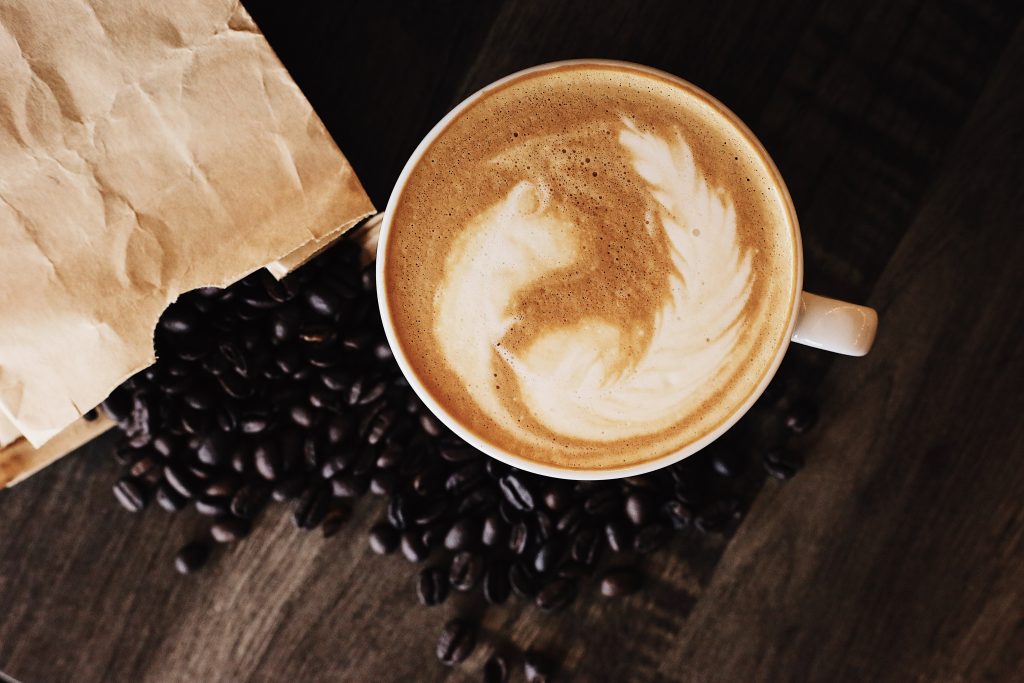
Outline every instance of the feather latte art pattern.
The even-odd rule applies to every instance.
[[[667,264],[648,323],[634,326],[624,319],[602,315],[602,309],[560,320],[530,320],[530,307],[519,305],[525,293],[558,274],[586,272],[593,247],[583,236],[588,226],[577,225],[545,179],[521,180],[498,202],[476,215],[451,244],[434,301],[433,333],[442,355],[484,413],[527,443],[543,444],[559,438],[596,443],[634,438],[671,428],[719,392],[750,352],[741,321],[753,287],[752,250],[742,248],[737,232],[737,214],[728,192],[707,182],[681,132],[659,134],[643,130],[624,118],[615,140],[642,186],[645,221],[629,230],[646,231],[645,239],[668,251]],[[524,417],[548,431],[523,429]],[[502,389],[500,378],[513,378],[515,386]]]

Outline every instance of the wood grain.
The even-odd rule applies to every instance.
[[[1024,452],[1024,423],[1020,419],[1024,366],[1020,335],[1024,330],[1020,261],[1024,256],[1024,166],[1006,153],[1024,146],[1024,100],[1014,96],[1024,64],[1024,29],[1020,31],[950,154],[924,205],[881,278],[871,299],[886,323],[872,356],[852,372],[831,372],[825,385],[827,427],[806,441],[806,449],[815,455],[806,471],[785,487],[768,486],[726,553],[687,626],[690,634],[673,649],[687,676],[715,670],[726,680],[1022,680],[1024,669],[1024,475],[1017,463]],[[731,605],[733,613],[722,614],[719,604]]]
[[[784,369],[822,399],[823,424],[801,444],[810,464],[792,483],[767,483],[734,538],[681,536],[645,565],[650,582],[644,593],[614,604],[588,590],[574,608],[551,616],[518,602],[487,610],[461,595],[429,610],[415,603],[411,566],[399,557],[378,558],[366,548],[364,529],[383,514],[380,500],[364,499],[346,530],[329,540],[294,530],[280,507],[269,510],[252,537],[223,553],[201,574],[183,580],[170,566],[174,551],[201,527],[198,519],[152,509],[135,518],[116,506],[109,491],[116,476],[108,439],[92,444],[0,496],[0,669],[23,681],[388,681],[479,680],[482,663],[494,648],[537,646],[563,660],[562,680],[604,681],[871,680],[1019,680],[1024,677],[1022,477],[1016,462],[1024,452],[1019,412],[1024,374],[1019,343],[1024,326],[1021,223],[1024,38],[1019,3],[802,1],[791,3],[550,2],[386,2],[344,8],[251,1],[250,10],[381,206],[405,158],[433,122],[470,91],[512,70],[556,58],[598,55],[646,62],[689,78],[724,99],[763,139],[790,185],[803,224],[809,289],[870,301],[883,315],[878,347],[866,360],[835,359],[814,350],[794,349]],[[480,617],[487,632],[469,662],[453,671],[434,661],[433,644],[443,621],[457,614]]]

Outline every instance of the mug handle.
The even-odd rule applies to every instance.
[[[864,356],[870,349],[876,336],[878,317],[874,309],[821,296],[804,291],[801,293],[796,322],[792,337],[793,342],[841,354],[853,356]]]

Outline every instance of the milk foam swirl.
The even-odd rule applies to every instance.
[[[629,229],[644,232],[643,240],[667,250],[669,266],[635,303],[652,309],[637,322],[599,311],[566,319],[532,319],[527,297],[543,282],[587,270],[592,248],[591,226],[578,224],[542,175],[519,182],[500,200],[473,217],[451,243],[434,299],[433,334],[442,355],[484,414],[527,443],[551,445],[551,435],[590,442],[612,442],[667,430],[718,392],[748,356],[754,340],[743,334],[743,318],[753,286],[752,249],[742,247],[737,232],[737,215],[729,193],[707,181],[681,131],[649,132],[623,117],[615,140],[643,186],[633,188],[645,209],[646,221]],[[527,416],[551,434],[524,427],[523,411]],[[501,387],[502,377],[514,378],[515,387]],[[495,158],[492,164],[508,164],[509,159]]]

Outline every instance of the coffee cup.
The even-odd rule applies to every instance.
[[[874,341],[878,317],[872,309],[803,291],[803,256],[797,217],[782,177],[755,135],[719,101],[681,78],[645,66],[608,60],[574,60],[537,66],[508,76],[476,92],[448,113],[420,143],[403,169],[382,218],[375,274],[382,322],[400,368],[424,404],[460,438],[501,462],[542,475],[581,480],[634,476],[664,467],[695,453],[722,435],[754,404],[776,372],[791,341],[850,356],[865,355]]]

